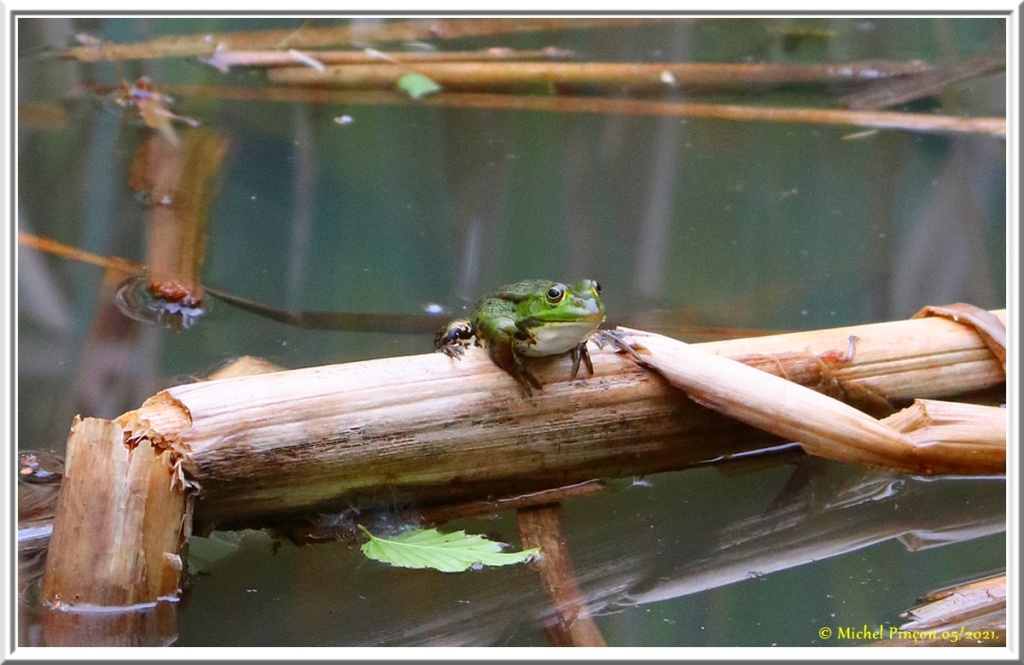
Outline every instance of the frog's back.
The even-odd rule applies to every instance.
[[[477,332],[478,340],[485,345],[494,341],[492,337],[497,330],[514,326],[519,317],[518,311],[520,303],[536,294],[539,289],[546,289],[550,282],[543,280],[527,280],[502,286],[480,299],[476,304],[470,317]]]
[[[528,297],[544,292],[553,282],[549,280],[526,280],[502,286],[495,290],[489,297],[502,299],[514,302],[519,302]]]

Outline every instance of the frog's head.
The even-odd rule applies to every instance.
[[[560,282],[538,281],[520,283],[520,292],[523,296],[519,303],[517,326],[523,334],[514,341],[516,352],[529,356],[545,356],[566,353],[586,342],[605,318],[605,310],[599,294],[600,288],[597,282],[592,280],[583,280],[570,287]]]
[[[559,282],[543,282],[536,292],[522,303],[521,315],[542,323],[540,325],[567,323],[590,323],[594,329],[605,319],[605,309],[599,294],[600,286],[596,281],[587,279],[570,286]]]

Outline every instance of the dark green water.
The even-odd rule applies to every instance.
[[[677,310],[690,325],[800,330],[905,318],[925,305],[966,301],[988,309],[1006,306],[1005,144],[1003,138],[884,130],[851,139],[865,128],[659,117],[343,104],[197,100],[181,97],[174,106],[229,143],[209,214],[204,283],[279,308],[417,314],[433,303],[454,309],[499,284],[526,278],[599,279],[609,314],[626,318],[655,310]],[[1001,479],[926,481],[807,461],[738,475],[700,469],[649,478],[651,487],[619,481],[605,494],[566,504],[566,532],[583,589],[609,644],[626,646],[837,646],[818,637],[820,626],[900,625],[898,614],[931,589],[1005,568],[1004,489]],[[180,609],[180,645],[546,645],[537,623],[547,604],[533,572],[524,567],[456,575],[383,569],[344,544],[271,549],[266,540],[252,535],[197,582]],[[198,323],[182,333],[123,320],[109,335],[94,328],[102,270],[20,248],[18,255],[18,447],[61,449],[74,413],[110,418],[135,407],[156,391],[204,373],[224,359],[249,354],[291,368],[430,351],[431,336],[302,330],[216,303]],[[145,261],[144,208],[128,183],[129,164],[148,130],[84,89],[146,74],[158,84],[263,85],[263,74],[237,71],[225,76],[194,59],[95,65],[59,61],[46,54],[83,32],[114,42],[139,41],[160,35],[299,26],[299,20],[46,18],[19,23],[18,101],[47,104],[66,112],[62,124],[18,130],[18,228],[100,254]],[[441,49],[564,47],[583,60],[829,62],[920,59],[943,64],[1005,46],[1002,19],[760,19],[497,36],[434,43]],[[953,85],[941,97],[910,108],[955,115],[1003,116],[1004,78],[994,75]],[[715,96],[713,101],[770,105],[820,105],[822,97],[790,92]],[[517,541],[514,516],[504,514],[464,526]],[[826,31],[827,37],[786,41],[777,32],[794,26]],[[25,615],[22,635],[34,635]]]

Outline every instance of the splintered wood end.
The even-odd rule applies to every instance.
[[[156,450],[166,453],[172,468],[171,485],[177,489],[196,492],[200,489],[198,484],[188,478],[184,470],[190,450],[179,435],[192,425],[192,417],[187,407],[167,392],[163,391],[145,401],[140,408],[121,415],[116,421],[124,431],[124,443],[130,451],[142,442],[146,442]]]
[[[51,607],[66,610],[91,607],[128,608],[177,595],[181,569],[180,549],[187,536],[191,503],[179,477],[181,453],[168,445],[174,436],[154,435],[151,426],[142,427],[147,420],[121,417],[125,424],[96,418],[75,418],[67,444],[67,459],[42,586],[43,596]]]

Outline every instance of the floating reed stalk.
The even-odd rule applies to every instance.
[[[65,50],[60,54],[62,58],[89,61],[198,56],[211,56],[220,45],[232,50],[304,49],[340,46],[355,46],[369,43],[449,39],[519,33],[637,26],[658,23],[683,23],[718,19],[696,18],[552,18],[525,17],[515,18],[422,19],[388,22],[355,22],[349,25],[324,27],[304,26],[292,29],[169,36],[134,44],[111,44],[98,41]]]
[[[669,91],[678,87],[747,88],[760,85],[847,83],[897,76],[927,71],[927,66],[918,61],[905,62],[866,62],[798,65],[790,64],[672,63],[626,63],[592,62],[587,63],[533,62],[419,63],[412,66],[389,63],[326,67],[321,70],[308,67],[289,67],[271,70],[267,73],[271,82],[290,85],[317,85],[339,88],[357,89],[394,88],[402,76],[412,71],[426,76],[449,91],[474,91],[545,86],[560,88],[594,87],[650,91]]]
[[[887,81],[872,85],[869,89],[851,94],[842,100],[843,104],[854,110],[878,109],[905,103],[924,97],[938,94],[956,82],[1005,70],[1006,57],[1004,53],[997,54],[985,53],[973,57],[955,66],[939,69],[897,81]]]
[[[573,53],[567,50],[550,47],[544,49],[530,50],[519,50],[504,48],[494,48],[477,51],[441,51],[411,52],[391,51],[385,52],[369,49],[357,51],[298,51],[294,49],[266,51],[234,51],[226,49],[219,49],[205,61],[220,71],[227,72],[233,67],[284,67],[300,65],[377,64],[384,62],[401,63],[471,62],[488,61],[509,61],[555,59],[572,57]]]
[[[1006,574],[1001,574],[961,584],[927,594],[919,605],[901,614],[903,618],[910,620],[900,628],[919,630],[947,628],[983,614],[987,615],[1000,614],[1005,622],[1006,595]]]
[[[523,399],[511,379],[491,363],[482,350],[472,348],[460,362],[437,354],[375,360],[184,385],[166,390],[118,420],[130,440],[152,439],[180,454],[188,477],[201,488],[195,518],[201,529],[268,524],[292,514],[343,507],[351,500],[371,501],[393,491],[415,496],[421,506],[478,500],[491,496],[528,492],[586,480],[666,471],[760,447],[777,440],[699,407],[659,378],[609,350],[593,353],[595,376],[567,383],[569,359],[543,359],[535,364],[546,387],[537,399]],[[943,319],[929,318],[832,330],[696,345],[701,350],[766,361],[779,373],[834,394],[868,393],[881,402],[899,404],[920,395],[939,397],[1000,385],[1005,380],[1002,368],[972,329]],[[865,449],[856,462],[910,467],[896,451],[903,443],[898,433],[864,416],[880,450]],[[1001,463],[986,452],[979,462],[972,457],[914,468],[918,473],[999,473]],[[773,379],[767,393],[799,386],[746,367],[758,380]],[[821,401],[809,403],[814,409],[846,405],[807,390]],[[851,334],[859,338],[852,359],[845,360]],[[659,345],[647,359],[673,357]],[[865,415],[845,406],[843,419]],[[832,430],[824,424],[813,428],[819,438]],[[772,418],[755,424],[776,432]],[[788,414],[802,421],[803,412]],[[786,430],[785,436],[807,433]]]
[[[546,384],[542,394],[524,400],[517,385],[478,348],[470,348],[460,362],[439,354],[393,358],[208,381],[167,389],[113,422],[90,419],[73,423],[42,592],[54,609],[49,616],[54,628],[88,643],[91,628],[65,610],[96,606],[128,609],[176,596],[182,565],[180,549],[196,524],[199,534],[220,527],[289,525],[296,518],[409,495],[423,509],[549,489],[586,481],[666,471],[756,448],[778,439],[703,408],[661,378],[607,347],[592,352],[594,375],[567,382],[569,358],[538,359],[534,370]],[[795,438],[815,454],[924,473],[998,473],[1003,466],[991,411],[984,419],[972,409],[937,413],[946,406],[918,403],[919,417],[895,416],[890,427],[842,403],[772,375],[715,355],[723,352],[769,360],[773,370],[830,391],[849,382],[887,402],[982,389],[1004,383],[1003,368],[972,328],[942,318],[927,317],[907,321],[699,345],[704,351],[680,353],[674,340],[643,334],[644,360],[703,403],[779,435]],[[143,634],[142,643],[158,643],[172,632],[160,607],[153,621],[124,611],[98,629],[109,643]],[[936,444],[934,428],[917,447],[899,431],[925,431],[937,425],[956,433]],[[988,428],[989,445],[958,445],[967,430]],[[134,630],[138,622],[155,627],[151,634]],[[918,455],[919,448],[939,450],[940,456]],[[728,368],[710,377],[717,364]],[[851,336],[860,338],[851,354]]]
[[[177,85],[163,87],[167,92],[184,97],[249,101],[274,101],[375,106],[382,105],[414,105],[459,108],[604,114],[636,116],[662,116],[756,122],[773,122],[838,125],[939,133],[973,133],[1006,136],[1006,118],[982,117],[966,117],[926,114],[805,108],[754,106],[561,96],[511,95],[476,93],[439,93],[413,100],[403,94],[380,91],[357,92],[299,88],[254,88],[250,87]]]

